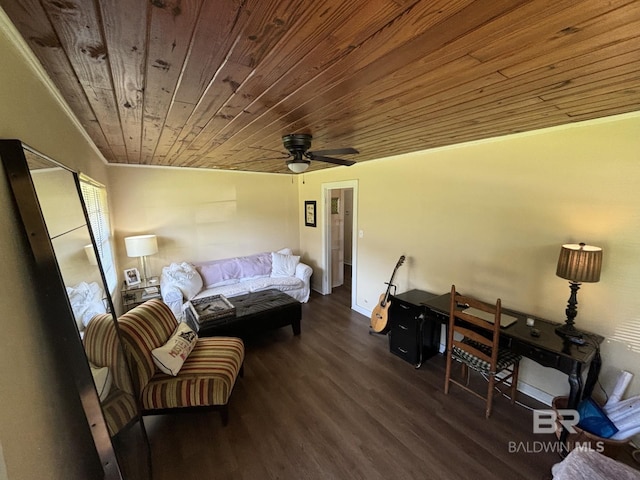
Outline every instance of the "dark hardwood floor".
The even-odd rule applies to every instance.
[[[152,447],[154,480],[227,479],[492,479],[548,479],[550,467],[560,459],[556,453],[509,453],[509,442],[548,442],[552,436],[532,434],[532,413],[523,407],[510,405],[506,398],[496,398],[492,418],[485,420],[482,401],[454,387],[448,396],[443,394],[444,358],[436,355],[417,370],[389,352],[387,336],[368,334],[369,320],[345,306],[340,292],[323,297],[313,292],[310,302],[303,306],[302,335],[295,338],[288,327],[246,341],[245,375],[237,383],[231,399],[229,425],[223,428],[218,412],[147,417],[145,422]]]

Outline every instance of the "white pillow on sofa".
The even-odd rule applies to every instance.
[[[202,278],[194,266],[186,262],[183,262],[179,264],[175,263],[163,268],[163,274],[170,280],[170,284],[177,287],[182,293],[187,300],[190,300],[199,293],[203,286],[203,282]]]
[[[271,252],[272,260],[272,268],[271,277],[289,277],[295,275],[296,267],[300,261],[300,256],[282,254],[275,252]]]
[[[179,372],[188,356],[196,345],[198,337],[196,333],[185,323],[180,323],[174,332],[168,340],[163,346],[153,349],[151,353],[154,362],[159,369],[166,374],[176,376]]]
[[[106,307],[102,300],[103,294],[103,289],[95,282],[87,283],[83,281],[72,287],[66,287],[66,291],[70,302],[77,325],[79,331],[82,332],[94,316],[101,313],[106,313]]]

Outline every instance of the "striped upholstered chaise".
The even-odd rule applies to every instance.
[[[125,348],[125,353],[131,365],[135,392],[138,393],[143,415],[211,408],[221,410],[223,425],[228,423],[228,402],[237,378],[242,372],[244,357],[244,345],[241,339],[232,337],[199,338],[196,344],[176,376],[169,375],[160,371],[154,363],[151,354],[152,350],[165,344],[178,325],[177,321],[170,308],[159,299],[152,299],[122,315],[117,321]]]
[[[112,437],[129,425],[133,424],[139,417],[137,403],[132,388],[123,354],[119,344],[115,323],[111,314],[98,314],[91,319],[84,334],[83,341],[88,360],[94,365],[100,367],[108,367],[112,378],[112,384],[107,397],[102,402],[102,409],[109,432]]]

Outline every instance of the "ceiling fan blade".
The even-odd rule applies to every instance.
[[[314,151],[309,153],[316,155],[338,155],[357,154],[360,152],[351,146],[346,148],[332,149],[324,150],[320,150]]]
[[[350,166],[356,163],[355,161],[348,160],[337,158],[324,156],[315,154],[309,151],[305,156],[311,160],[318,161],[335,164],[339,165]]]

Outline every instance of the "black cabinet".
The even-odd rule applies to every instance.
[[[410,291],[390,297],[389,318],[389,345],[391,353],[396,355],[419,368],[424,360],[439,352],[441,323],[435,319],[431,318],[431,310],[425,307],[423,303],[440,295],[420,290],[410,290]]]

